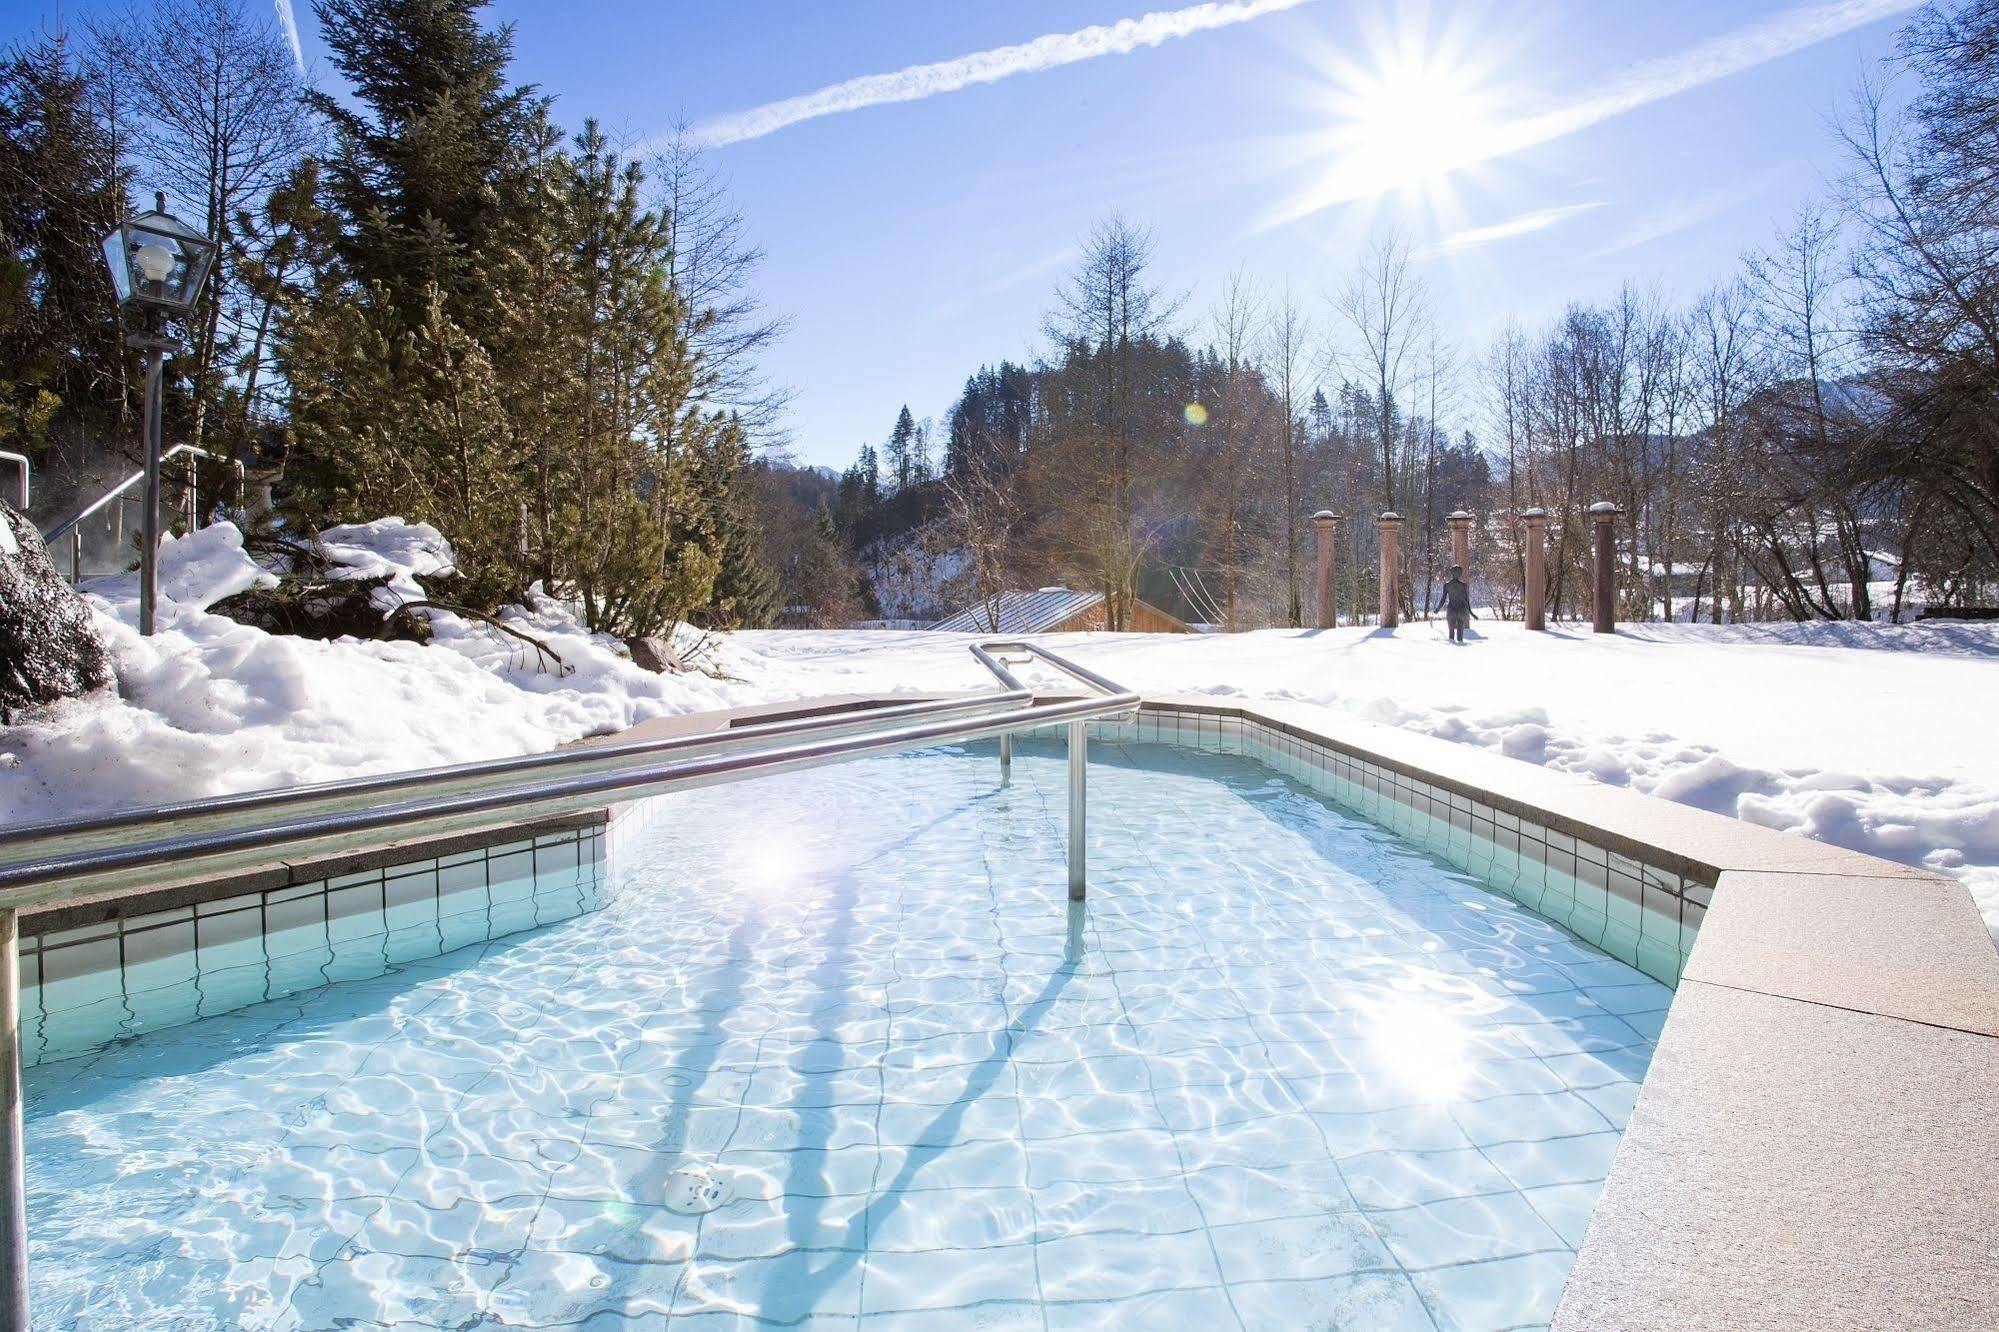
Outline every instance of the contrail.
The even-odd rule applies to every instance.
[[[1551,207],[1524,213],[1495,224],[1459,231],[1445,237],[1432,246],[1435,251],[1446,252],[1475,248],[1545,229],[1575,216],[1605,206],[1600,200],[1582,203]]]
[[[919,100],[973,86],[1105,56],[1120,55],[1205,31],[1236,25],[1306,4],[1311,0],[1231,0],[1157,12],[1066,33],[1047,34],[1028,42],[976,52],[956,58],[843,81],[809,93],[705,120],[694,127],[694,138],[708,146],[720,146],[758,138],[803,121],[879,105]]]
[[[292,0],[274,0],[274,5],[282,33],[293,55],[298,68],[302,74],[305,68],[300,35],[295,16]]]
[[[1492,160],[1575,133],[1622,114],[1773,61],[1877,21],[1915,9],[1925,0],[1836,0],[1793,8],[1675,54],[1638,63],[1584,96],[1541,113],[1486,127],[1466,126],[1459,147],[1444,161],[1425,164],[1430,174]],[[1379,194],[1410,182],[1379,171],[1342,170],[1337,164],[1327,178],[1288,201],[1262,222],[1264,227],[1286,224],[1331,206]]]

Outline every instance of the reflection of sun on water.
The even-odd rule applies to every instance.
[[[803,884],[807,876],[804,850],[793,840],[779,832],[760,837],[741,851],[735,878],[743,891],[752,896],[769,899],[779,899],[790,896]]]
[[[1436,1002],[1413,996],[1398,999],[1372,1014],[1370,1040],[1382,1065],[1398,1083],[1431,1100],[1444,1100],[1456,1093],[1470,1075],[1466,1031],[1460,1022]]]

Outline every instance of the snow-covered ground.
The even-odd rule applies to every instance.
[[[1135,689],[1312,702],[1955,875],[1969,884],[1996,935],[1999,925],[1999,625],[1626,625],[1612,638],[1565,626],[1544,635],[1481,620],[1469,645],[1448,645],[1440,622],[1407,625],[1391,635],[1368,629],[1216,635],[1051,635],[1048,645]],[[739,633],[717,642],[702,660],[721,674],[657,676],[634,667],[614,641],[586,634],[553,602],[510,618],[562,654],[567,674],[538,659],[534,650],[477,622],[436,614],[433,644],[318,642],[268,636],[199,608],[258,579],[231,528],[217,527],[168,548],[161,635],[139,639],[131,577],[96,584],[93,599],[116,661],[120,690],[61,705],[0,734],[0,821],[52,817],[62,813],[538,750],[668,713],[834,693],[980,688],[990,682],[965,649],[974,637],[933,633],[773,631]],[[329,543],[360,572],[396,571],[414,587],[447,556],[431,531],[389,521],[329,533]]]

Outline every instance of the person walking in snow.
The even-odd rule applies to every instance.
[[[1431,610],[1445,609],[1449,639],[1452,643],[1463,643],[1465,633],[1472,615],[1468,583],[1464,581],[1462,565],[1451,565],[1447,579],[1442,585],[1437,603]]]

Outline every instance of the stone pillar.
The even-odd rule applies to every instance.
[[[1589,507],[1594,526],[1593,593],[1593,631],[1597,633],[1615,633],[1615,582],[1616,548],[1614,525],[1618,509],[1613,502],[1603,501]]]
[[[1316,586],[1317,628],[1324,629],[1335,627],[1337,620],[1336,589],[1333,575],[1339,516],[1328,510],[1321,510],[1313,515],[1316,549]]]
[[[1448,516],[1451,541],[1451,563],[1458,566],[1464,571],[1465,581],[1470,582],[1470,562],[1469,553],[1470,531],[1474,517],[1468,512],[1459,508]]]
[[[1525,585],[1523,589],[1524,618],[1525,628],[1534,631],[1545,630],[1546,573],[1545,569],[1547,516],[1545,509],[1537,507],[1523,511],[1521,518],[1526,530],[1525,543]]]
[[[1380,625],[1384,628],[1395,628],[1399,622],[1399,528],[1403,518],[1391,511],[1382,513],[1377,524],[1380,536]]]

